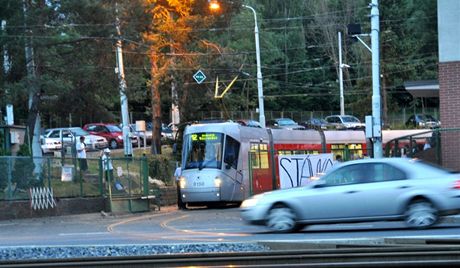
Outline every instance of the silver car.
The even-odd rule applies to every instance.
[[[310,224],[394,220],[404,220],[407,226],[420,229],[429,227],[437,223],[440,216],[460,213],[460,175],[441,168],[430,165],[419,160],[404,158],[385,158],[383,159],[366,159],[347,162],[336,167],[318,180],[312,182],[307,186],[273,191],[253,196],[243,202],[240,208],[242,217],[247,223],[265,225],[271,230],[277,232],[287,232],[299,230]]]
[[[328,123],[329,126],[333,127],[338,130],[350,130],[352,129],[357,130],[361,130],[365,129],[365,124],[360,122],[360,120],[354,116],[350,115],[333,115],[325,117],[325,121]]]
[[[85,142],[87,150],[96,150],[106,148],[108,147],[108,141],[103,137],[99,136],[90,134],[81,128],[79,127],[71,127],[67,128],[58,128],[50,129],[46,130],[45,134],[41,137],[42,141],[42,152],[46,153],[54,151],[58,151],[62,149],[62,143],[66,146],[72,146],[76,142],[78,142],[80,136],[85,136]],[[59,144],[54,148],[50,149],[49,143],[50,144],[54,143]]]

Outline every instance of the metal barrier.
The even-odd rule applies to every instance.
[[[396,138],[387,142],[385,148],[385,157],[403,157],[418,158],[438,165],[443,166],[442,155],[442,139],[451,138],[447,137],[447,133],[460,133],[460,128],[440,128],[438,129],[428,129],[420,133]]]

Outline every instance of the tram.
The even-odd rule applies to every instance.
[[[234,122],[225,122],[223,123],[193,124],[186,127],[184,132],[182,150],[181,177],[179,181],[181,201],[189,205],[209,205],[223,203],[239,203],[251,195],[280,188],[277,167],[278,155],[331,153],[335,155],[349,153],[347,159],[355,159],[367,157],[367,150],[370,146],[363,130],[337,131],[294,130],[246,127]]]

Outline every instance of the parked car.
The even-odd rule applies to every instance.
[[[141,131],[137,131],[136,128],[136,124],[130,124],[129,127],[130,127],[130,131],[133,137],[137,139],[139,138],[139,141],[142,146],[144,142],[144,137],[145,135],[145,140],[147,144],[150,144],[152,140],[152,132],[151,130]]]
[[[166,124],[162,124],[161,133],[161,138],[164,140],[174,140],[174,135],[173,131],[170,127],[165,125]]]
[[[303,130],[306,128],[305,127],[300,125],[296,122],[293,120],[289,118],[275,118],[277,119],[268,120],[266,124],[267,127],[270,128],[279,128],[284,129],[299,130]]]
[[[101,136],[107,139],[110,148],[113,149],[123,146],[123,134],[121,128],[114,124],[98,123],[90,123],[92,124],[87,124],[82,128],[92,134]],[[135,145],[137,144],[137,140],[134,136],[130,135],[131,142]]]
[[[309,129],[325,130],[328,129],[329,124],[328,123],[326,120],[318,118],[312,118],[300,124],[306,128]]]
[[[41,146],[43,154],[50,153],[56,151],[60,151],[62,148],[62,143],[65,146],[72,146],[76,142],[78,142],[80,136],[85,136],[85,142],[87,150],[94,150],[106,148],[108,147],[108,142],[104,137],[91,134],[79,127],[71,127],[69,128],[59,128],[47,129],[44,134],[41,138]]]
[[[410,116],[406,123],[407,128],[408,127],[423,128],[438,128],[441,126],[441,122],[432,116],[428,114],[415,114]]]
[[[54,133],[50,138],[50,132],[53,131],[49,129],[45,131],[45,133],[40,136],[41,149],[44,155],[45,154],[52,153],[56,151],[60,151],[62,148],[62,142],[60,137],[60,133]],[[57,134],[57,137],[53,137],[56,136]]]
[[[331,127],[337,129],[337,130],[341,130],[348,129],[346,130],[354,129],[358,130],[361,129],[365,129],[365,124],[360,121],[359,119],[354,116],[350,115],[332,115],[326,117],[325,120]]]
[[[317,181],[313,181],[305,186],[273,191],[253,196],[243,202],[240,208],[242,219],[251,224],[265,225],[271,230],[277,232],[288,232],[298,230],[309,224],[315,224],[391,220],[404,220],[408,227],[419,229],[430,227],[437,223],[441,216],[455,214],[460,211],[460,203],[457,199],[460,194],[460,174],[450,172],[444,169],[430,165],[421,161],[407,158],[380,158],[358,160],[346,162],[335,167]]]

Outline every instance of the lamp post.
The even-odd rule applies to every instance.
[[[259,122],[262,128],[265,128],[265,121],[264,106],[263,85],[262,75],[261,68],[260,52],[259,39],[259,31],[257,21],[257,16],[256,11],[252,7],[247,5],[243,5],[243,7],[250,9],[253,13],[254,17],[255,29],[254,27],[255,39],[256,54],[257,74],[257,84],[258,92],[259,114]]]
[[[345,115],[344,102],[344,96],[343,77],[343,68],[349,68],[350,66],[342,62],[342,47],[341,45],[342,41],[341,36],[341,32],[338,32],[338,38],[339,58],[339,74],[340,94],[340,115]]]
[[[244,7],[249,9],[253,12],[255,25],[254,29],[255,39],[256,54],[257,74],[257,80],[258,96],[259,122],[261,127],[265,128],[266,124],[265,124],[264,101],[263,88],[263,84],[261,68],[260,52],[259,37],[259,31],[257,21],[257,15],[255,10],[251,6],[245,5],[241,5]],[[215,0],[209,0],[209,8],[212,10],[216,10],[220,9],[219,3]]]

